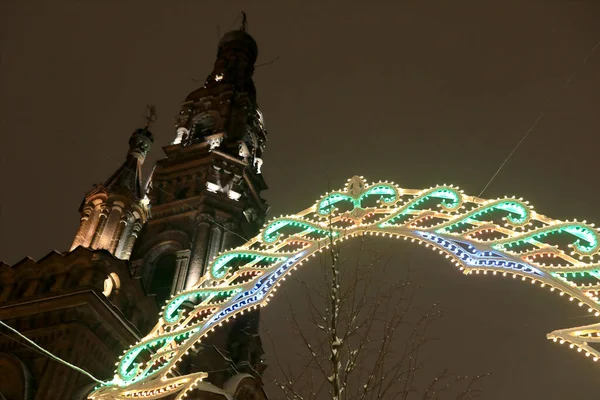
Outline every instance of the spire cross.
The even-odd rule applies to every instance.
[[[146,106],[146,110],[143,117],[145,120],[145,129],[149,129],[151,125],[156,122],[157,118],[156,108],[154,104],[149,104]]]
[[[241,30],[244,32],[246,32],[247,28],[247,16],[245,12],[243,10],[242,13],[242,23]]]

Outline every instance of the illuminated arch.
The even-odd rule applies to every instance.
[[[124,353],[119,362],[114,379],[89,395],[93,399],[123,399],[139,397],[161,398],[171,394],[178,400],[198,385],[208,375],[203,371],[179,377],[171,372],[184,355],[218,326],[248,310],[266,305],[276,288],[292,270],[334,242],[365,234],[409,239],[433,248],[450,260],[466,275],[475,273],[508,275],[548,289],[577,303],[596,316],[600,316],[600,249],[599,232],[593,225],[585,222],[553,220],[534,211],[532,206],[520,199],[510,198],[488,200],[466,195],[455,187],[443,185],[423,190],[404,189],[387,182],[367,184],[362,177],[352,177],[344,189],[326,194],[313,206],[295,215],[279,217],[267,224],[257,236],[238,248],[217,255],[206,273],[195,286],[174,296],[166,303],[156,326],[145,338]],[[590,345],[600,342],[600,323],[582,327],[555,331],[546,336],[550,339],[565,343],[595,361],[600,358],[600,353]],[[191,309],[182,305],[192,298],[197,305]]]

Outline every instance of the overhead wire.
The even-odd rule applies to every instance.
[[[46,356],[46,354],[38,350],[34,347],[29,345],[26,343],[22,342],[11,336],[1,331],[0,330],[0,334],[13,341],[23,346],[28,348],[33,351],[41,355]]]
[[[90,378],[96,382],[102,384],[107,383],[97,378],[90,373],[66,361],[40,346],[17,330],[0,320],[0,325],[11,331],[31,345],[33,349],[66,366],[72,369],[85,375]],[[7,335],[3,333],[6,337]],[[20,343],[22,342],[16,341]]]
[[[533,123],[526,131],[517,144],[513,148],[508,155],[502,162],[491,178],[484,187],[477,197],[481,197],[486,190],[494,180],[512,156],[530,134],[537,126],[544,116],[546,111],[549,109],[562,93],[570,85],[577,74],[586,63],[588,60],[600,46],[600,39],[588,52],[581,63],[576,67],[575,71],[568,76],[564,84],[550,101],[549,101]]]
[[[0,320],[0,324],[13,332],[26,341],[26,343],[24,343],[12,337],[1,331],[0,334],[20,344],[41,355],[45,356],[89,377],[96,382],[100,384],[105,385],[109,383],[98,379],[86,371],[66,361],[46,350],[29,339],[15,329],[6,324]],[[206,373],[214,373],[235,370],[233,371],[239,372],[234,363],[230,367],[226,368],[202,371]],[[213,348],[222,356],[225,361],[232,361],[223,355],[220,349],[213,345],[207,345],[201,344],[201,346],[208,348]],[[250,365],[247,366],[256,372],[256,370]],[[27,343],[31,343],[31,345],[27,344]]]

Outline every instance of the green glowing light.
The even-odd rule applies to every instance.
[[[226,266],[229,262],[235,259],[247,259],[246,263],[254,263],[262,261],[273,262],[284,261],[287,257],[271,257],[262,255],[258,253],[252,252],[235,252],[231,253],[228,253],[221,256],[214,261],[211,269],[211,273],[213,277],[219,279],[225,276],[230,268]]]
[[[317,225],[302,221],[298,221],[290,219],[280,219],[270,224],[264,229],[262,237],[265,243],[272,243],[282,238],[282,233],[278,232],[281,229],[287,226],[296,227],[302,228],[305,233],[315,233],[325,238],[330,232],[317,226]],[[333,236],[337,235],[338,232],[332,231]]]
[[[357,199],[353,198],[352,196],[340,193],[332,193],[322,199],[319,203],[317,207],[318,213],[321,215],[327,215],[331,213],[334,209],[336,204],[342,201],[347,201],[352,203],[353,207],[357,207]]]
[[[382,203],[389,204],[398,200],[398,191],[394,186],[387,184],[380,184],[371,187],[357,197],[352,196],[345,193],[335,192],[328,195],[319,201],[317,208],[317,213],[320,215],[328,215],[334,211],[335,205],[341,202],[348,202],[352,204],[352,210],[359,208],[362,209],[361,205],[363,200],[371,196],[380,196]]]
[[[136,358],[144,351],[148,351],[153,352],[152,348],[158,345],[161,346],[158,351],[166,346],[170,341],[180,339],[187,338],[199,330],[197,327],[173,334],[164,335],[149,341],[140,343],[128,351],[122,358],[117,369],[117,373],[122,380],[130,383],[136,381],[143,379],[165,367],[166,364],[159,367],[153,370],[149,367],[142,373],[140,373],[140,363],[135,362]]]
[[[480,207],[465,214],[455,221],[450,221],[441,225],[436,231],[439,233],[447,233],[460,226],[466,224],[470,224],[477,220],[477,218],[482,216],[495,210],[501,210],[506,211],[509,213],[506,218],[514,225],[523,225],[529,221],[530,211],[524,203],[512,200],[499,200],[493,204],[488,204]]]
[[[526,243],[533,244],[534,241],[544,242],[544,238],[549,235],[562,234],[567,233],[577,238],[571,245],[582,254],[590,254],[598,250],[598,235],[592,228],[579,224],[562,224],[556,226],[539,229],[531,233],[526,233],[514,238],[498,240],[493,246],[495,249],[502,250],[506,248]]]
[[[439,187],[430,190],[410,200],[395,213],[379,224],[381,228],[390,226],[392,225],[403,216],[409,213],[416,211],[416,207],[431,198],[441,199],[440,205],[447,210],[451,211],[457,208],[461,205],[461,196],[459,192],[451,188],[445,187]]]
[[[228,290],[220,290],[200,289],[184,293],[170,300],[166,306],[163,315],[164,320],[169,324],[173,324],[177,322],[184,311],[178,308],[187,300],[193,300],[200,301],[200,299],[205,299],[209,297],[223,295],[232,295],[240,292],[242,288],[232,288]]]

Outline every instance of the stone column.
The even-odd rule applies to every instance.
[[[209,268],[209,264],[217,255],[220,251],[222,243],[222,228],[217,225],[213,225],[211,229],[210,238],[209,251],[208,256],[206,260],[206,268]]]
[[[131,237],[135,220],[133,213],[129,211],[125,211],[123,215],[121,220],[124,226],[122,232],[120,239],[115,249],[115,257],[122,259],[127,259],[128,255],[125,254],[125,250],[129,241]]]
[[[111,208],[106,222],[100,239],[97,244],[97,248],[101,248],[110,251],[112,244],[113,235],[118,227],[121,216],[121,213],[123,209],[120,205],[113,204]]]
[[[91,247],[92,240],[95,232],[96,232],[100,218],[101,213],[102,209],[102,204],[98,204],[94,206],[94,208],[90,220],[88,227],[88,231],[82,244],[83,247]]]
[[[232,248],[236,247],[240,244],[242,240],[237,234],[237,224],[233,222],[228,222],[224,224],[222,245],[220,250],[221,252],[232,249]]]
[[[181,250],[174,253],[176,257],[176,274],[171,291],[172,293],[176,293],[184,289],[186,282],[186,278],[188,274],[188,267],[190,254],[190,250]]]
[[[102,233],[106,224],[108,218],[109,210],[106,205],[101,205],[98,216],[98,222],[95,230],[89,247],[93,249],[98,249],[98,244],[102,236]]]
[[[118,245],[121,243],[121,239],[123,236],[123,232],[126,228],[128,224],[129,216],[131,212],[122,210],[119,221],[114,232],[112,236],[111,242],[109,250],[115,257],[120,258],[117,252],[117,247],[123,247]]]
[[[186,281],[185,284],[185,289],[189,288],[195,284],[205,272],[205,264],[207,263],[207,259],[209,248],[210,225],[208,216],[200,214],[196,218],[196,227],[194,235]]]
[[[138,220],[132,223],[131,234],[125,239],[126,243],[123,248],[122,259],[129,259],[132,249],[142,227],[142,223]]]
[[[91,235],[89,227],[92,221],[91,218],[93,211],[93,206],[88,205],[83,208],[83,214],[81,218],[80,225],[75,237],[74,241],[71,247],[70,251],[74,250],[77,246],[82,246],[86,240],[87,237]]]

